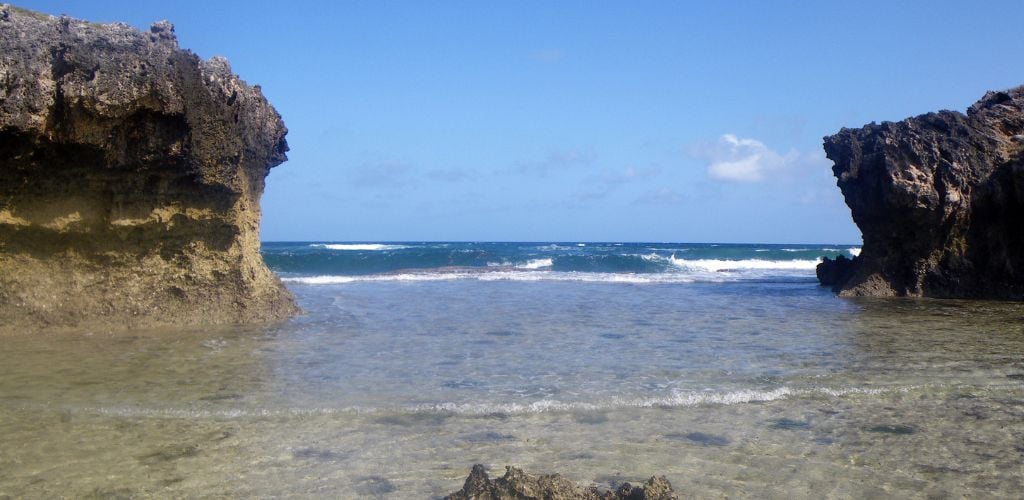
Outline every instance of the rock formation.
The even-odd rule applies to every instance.
[[[632,486],[628,482],[613,491],[600,492],[594,487],[582,488],[556,474],[536,476],[530,475],[515,467],[506,467],[506,472],[503,477],[491,481],[482,464],[476,464],[465,482],[463,489],[448,496],[446,500],[521,500],[544,499],[571,500],[673,500],[677,499],[669,482],[663,477],[652,477],[642,486]]]
[[[859,129],[844,129],[823,141],[827,157],[834,161],[833,171],[854,219],[864,236],[861,256],[844,262],[826,261],[817,268],[820,280],[844,296],[920,296],[954,298],[1024,299],[1024,152],[1024,86],[1005,91],[990,92],[968,109],[966,114],[950,111],[931,113],[893,123],[871,124]]]
[[[259,90],[240,80],[222,57],[203,61],[190,51],[179,49],[172,24],[158,21],[146,34],[124,24],[97,24],[1,5],[0,10],[0,330],[98,325],[117,328],[146,325],[228,323],[273,320],[287,317],[298,311],[291,295],[265,266],[259,253],[259,201],[269,169],[286,160],[286,127]]]

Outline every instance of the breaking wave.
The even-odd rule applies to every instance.
[[[381,244],[311,244],[308,246],[315,248],[324,248],[332,250],[349,251],[370,251],[393,250],[404,249],[409,247],[405,245]]]
[[[674,265],[685,269],[692,268],[715,272],[747,270],[752,269],[766,270],[770,269],[779,270],[814,270],[821,260],[769,260],[755,259],[733,260],[707,259],[685,260],[672,256],[671,260]]]
[[[858,254],[859,247],[833,246],[633,243],[478,243],[471,242],[425,243],[318,243],[265,243],[263,252],[266,263],[287,282],[312,285],[376,281],[435,281],[468,279],[484,281],[554,281],[652,283],[727,282],[749,280],[813,281],[815,268],[823,257]]]

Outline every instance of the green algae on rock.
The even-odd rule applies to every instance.
[[[0,326],[0,330],[94,326],[120,328],[147,325],[202,324],[274,321],[298,312],[291,294],[265,265],[259,253],[260,198],[268,170],[286,160],[286,126],[256,86],[252,88],[233,74],[225,58],[202,59],[178,47],[172,24],[157,21],[146,34],[124,24],[97,24],[0,5]]]

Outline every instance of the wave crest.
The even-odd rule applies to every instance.
[[[814,270],[821,260],[817,259],[775,260],[749,259],[740,260],[694,259],[689,260],[678,258],[674,255],[669,258],[675,266],[684,269],[693,269],[716,272],[743,270]]]
[[[370,251],[393,250],[404,249],[409,247],[405,245],[383,244],[310,244],[309,247],[320,248],[326,248],[331,250],[348,251]]]

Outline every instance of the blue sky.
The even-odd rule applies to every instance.
[[[1024,84],[1024,37],[1019,36],[1024,2],[717,2],[377,2],[132,1],[15,3],[24,7],[96,21],[122,21],[144,29],[160,18],[174,22],[181,46],[204,56],[225,55],[241,78],[260,86],[289,126],[290,161],[271,171],[263,201],[263,240],[373,240],[626,241],[853,243],[861,241],[821,150],[822,136],[873,121],[894,120],[938,109],[963,110],[986,91]]]

